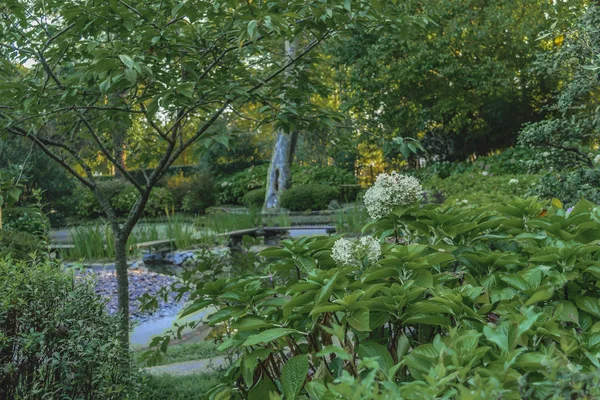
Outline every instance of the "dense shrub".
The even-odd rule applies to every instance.
[[[181,375],[170,375],[166,374],[156,375],[149,375],[146,377],[141,399],[146,400],[157,400],[161,399],[176,400],[203,400],[211,388],[218,384],[222,373],[218,372],[210,372],[205,374]]]
[[[184,196],[182,202],[181,207],[184,211],[196,213],[204,213],[206,209],[212,206],[216,203],[217,197],[214,180],[211,174],[205,173],[197,174],[192,176],[189,182],[189,187],[187,192]]]
[[[525,197],[537,183],[539,178],[537,175],[501,175],[495,176],[466,172],[468,173],[457,174],[445,179],[441,179],[436,176],[422,182],[424,188],[428,192],[427,197],[429,202],[436,203],[443,198],[446,198],[446,204],[452,204],[459,202],[463,202],[482,206],[499,204],[503,204],[511,200],[516,196]],[[441,192],[432,198],[430,193],[433,192]]]
[[[292,182],[297,185],[314,184],[323,184],[337,187],[341,185],[352,185],[357,183],[357,180],[354,174],[346,170],[333,166],[310,166],[308,167],[295,165],[292,169]]]
[[[43,249],[41,240],[37,235],[26,232],[4,230],[0,230],[0,259],[4,259],[7,255],[16,260],[30,259],[30,254],[35,253],[39,255]]]
[[[280,206],[291,211],[322,210],[327,209],[331,201],[339,199],[339,190],[335,187],[317,184],[308,184],[306,185],[297,185],[282,193],[280,200]]]
[[[7,399],[115,399],[134,398],[138,391],[129,369],[130,357],[118,340],[119,325],[116,317],[108,316],[104,310],[104,304],[94,292],[92,283],[82,282],[75,284],[72,276],[61,272],[58,266],[47,263],[35,264],[0,260],[0,378],[0,398]]]
[[[564,151],[556,150],[549,150],[542,152],[526,147],[518,146],[487,156],[481,156],[472,162],[468,161],[460,162],[433,162],[425,168],[417,171],[417,175],[422,179],[428,179],[433,176],[445,179],[451,176],[463,174],[468,172],[473,173],[478,173],[485,172],[491,175],[514,175],[533,174],[538,173],[542,170],[560,170],[568,168],[573,164],[569,162],[569,156]]]
[[[85,217],[95,217],[103,215],[103,210],[92,192],[89,189],[81,187],[77,192],[78,199],[77,200],[77,211],[80,216]],[[111,179],[97,182],[98,187],[108,201],[112,203],[113,199],[120,193],[129,188],[134,188],[131,184],[124,180],[120,179]]]
[[[269,166],[267,165],[261,165],[252,167],[237,173],[218,182],[219,198],[220,203],[225,204],[242,204],[243,196],[249,191],[266,187],[267,174]]]
[[[406,206],[365,227],[370,236],[354,243],[324,236],[287,241],[284,248],[267,248],[257,255],[249,253],[240,272],[211,281],[192,271],[183,279],[191,292],[190,312],[205,306],[217,310],[207,318],[210,325],[226,324],[236,334],[226,335],[220,349],[243,354],[209,395],[253,399],[274,397],[322,399],[328,398],[379,399],[563,399],[591,399],[600,397],[600,374],[598,368],[600,313],[599,275],[600,257],[600,209],[583,200],[570,211],[533,198],[510,200],[486,210],[458,206]],[[197,270],[203,272],[215,264],[205,259]],[[396,231],[403,241],[394,240]]]
[[[49,228],[49,221],[45,214],[35,207],[16,207],[3,210],[3,229],[17,231],[26,232],[43,237],[47,232]]]
[[[156,217],[155,216],[163,215],[173,207],[173,199],[168,189],[161,187],[156,187],[152,190],[144,211],[144,215]],[[124,215],[128,213],[138,199],[139,193],[133,185],[127,185],[116,196],[111,199],[111,203],[119,215]]]
[[[245,206],[249,208],[262,208],[265,201],[266,191],[265,187],[260,189],[256,189],[249,192],[244,195],[242,201]]]
[[[243,204],[243,196],[250,191],[258,189],[266,188],[267,182],[267,176],[269,165],[262,165],[253,167],[235,174],[220,181],[219,186],[220,195],[219,196],[220,202],[224,204]],[[321,184],[336,187],[343,185],[353,185],[357,183],[357,179],[352,173],[340,168],[332,166],[313,166],[309,167],[294,165],[292,169],[292,181],[294,185]],[[358,187],[348,188],[345,194],[347,201],[353,201],[360,190],[359,186]],[[345,201],[343,197],[341,200]]]
[[[591,169],[585,168],[561,173],[550,173],[542,176],[538,185],[532,190],[532,194],[540,196],[544,198],[550,198],[554,197],[560,199],[565,205],[570,206],[574,204],[582,198],[586,198],[596,204],[600,204],[600,168]]]

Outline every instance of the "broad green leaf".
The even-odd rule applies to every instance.
[[[351,326],[358,331],[363,331],[367,332],[370,331],[369,320],[369,310],[365,308],[359,308],[351,312],[351,314],[347,316],[347,320],[350,325]]]
[[[547,287],[547,288],[540,290],[536,292],[525,302],[525,306],[527,306],[551,299],[554,293],[554,288],[552,287]]]
[[[386,372],[390,370],[394,364],[393,360],[389,352],[386,347],[378,343],[372,342],[368,342],[366,343],[362,343],[359,345],[358,352],[359,357],[364,358],[369,357],[373,357],[377,358],[382,371]]]
[[[271,379],[265,374],[263,374],[260,380],[248,393],[248,400],[267,400],[271,398],[271,396],[278,396],[278,391],[275,385]]]
[[[309,366],[307,356],[305,355],[300,355],[290,358],[285,364],[282,369],[281,376],[281,381],[284,393],[285,399],[293,400],[300,392],[308,375]]]
[[[253,346],[260,343],[270,342],[284,336],[290,335],[296,333],[296,334],[301,333],[295,329],[285,328],[274,328],[259,333],[251,336],[242,344],[245,346]]]
[[[350,359],[350,355],[342,348],[338,346],[334,345],[329,345],[317,352],[316,355],[318,357],[323,357],[333,353],[334,354],[339,358],[340,358],[344,360],[348,360]]]

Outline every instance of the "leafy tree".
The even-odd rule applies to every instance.
[[[218,132],[209,130],[222,115],[233,113],[245,103],[278,104],[286,86],[285,71],[307,55],[323,41],[349,27],[365,26],[373,21],[380,27],[393,20],[390,13],[385,13],[381,2],[338,0],[321,1],[293,0],[277,2],[226,0],[220,2],[164,0],[159,2],[144,0],[77,1],[51,0],[6,0],[0,6],[0,120],[2,132],[30,140],[92,192],[101,205],[114,233],[123,343],[128,341],[128,291],[126,253],[127,239],[143,212],[152,190],[168,168],[195,142],[209,143],[221,137]],[[116,211],[99,189],[91,164],[100,156],[108,160],[137,190],[137,199],[123,222],[118,221]],[[126,142],[131,139],[120,130],[121,122],[131,120],[133,116],[141,117],[147,129],[140,129],[135,140],[141,147],[132,156],[150,160],[153,168],[141,181],[134,179],[116,155],[115,143],[130,148]],[[285,40],[297,40],[299,44],[295,56],[289,57],[280,51]],[[183,135],[192,118],[200,121],[191,134]]]
[[[354,117],[363,135],[363,140],[378,143],[383,147],[388,162],[399,156],[399,146],[390,140],[396,137],[418,137],[433,155],[450,160],[463,159],[474,152],[479,154],[514,144],[522,122],[539,120],[544,115],[537,108],[540,100],[548,96],[554,86],[553,80],[541,79],[529,70],[537,51],[546,46],[544,42],[536,41],[538,34],[548,26],[554,18],[561,18],[560,24],[568,24],[565,18],[570,10],[580,8],[584,1],[550,3],[544,0],[513,1],[505,0],[491,2],[480,0],[425,0],[403,2],[398,6],[406,13],[423,12],[435,22],[422,29],[409,29],[405,26],[393,27],[377,35],[366,32],[356,32],[352,39],[329,48],[339,72],[343,105]]]
[[[561,29],[555,24],[539,38],[547,43],[555,45],[556,51],[540,53],[536,67],[541,75],[559,79],[561,83],[556,94],[545,107],[549,117],[539,122],[527,124],[522,131],[519,138],[520,142],[526,145],[558,150],[571,155],[570,159],[577,164],[593,168],[592,158],[584,151],[585,147],[599,142],[600,122],[598,118],[598,109],[600,101],[600,82],[599,78],[600,66],[599,58],[600,52],[600,33],[598,29],[600,22],[600,7],[596,5],[588,7],[574,25],[566,29]]]

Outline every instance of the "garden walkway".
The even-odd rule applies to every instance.
[[[144,368],[149,373],[155,375],[165,374],[178,376],[196,374],[210,372],[214,371],[227,364],[225,357],[220,356],[207,359],[189,361],[152,367]]]

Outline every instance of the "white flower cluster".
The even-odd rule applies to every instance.
[[[594,161],[595,164],[600,164],[600,154],[599,154],[595,156]]]
[[[510,179],[508,183],[510,185],[517,185],[519,183],[518,179],[513,179],[515,178],[511,179]]]
[[[338,265],[343,266],[349,266],[358,265],[360,260],[366,259],[371,263],[377,262],[381,256],[381,245],[377,239],[369,236],[365,236],[360,238],[358,242],[353,242],[343,238],[338,239],[334,244],[331,256]]]
[[[422,193],[422,188],[417,178],[400,174],[394,171],[390,174],[383,173],[378,176],[374,186],[368,189],[364,196],[364,202],[370,216],[374,219],[380,219],[390,214],[394,207],[409,205],[416,202]]]

